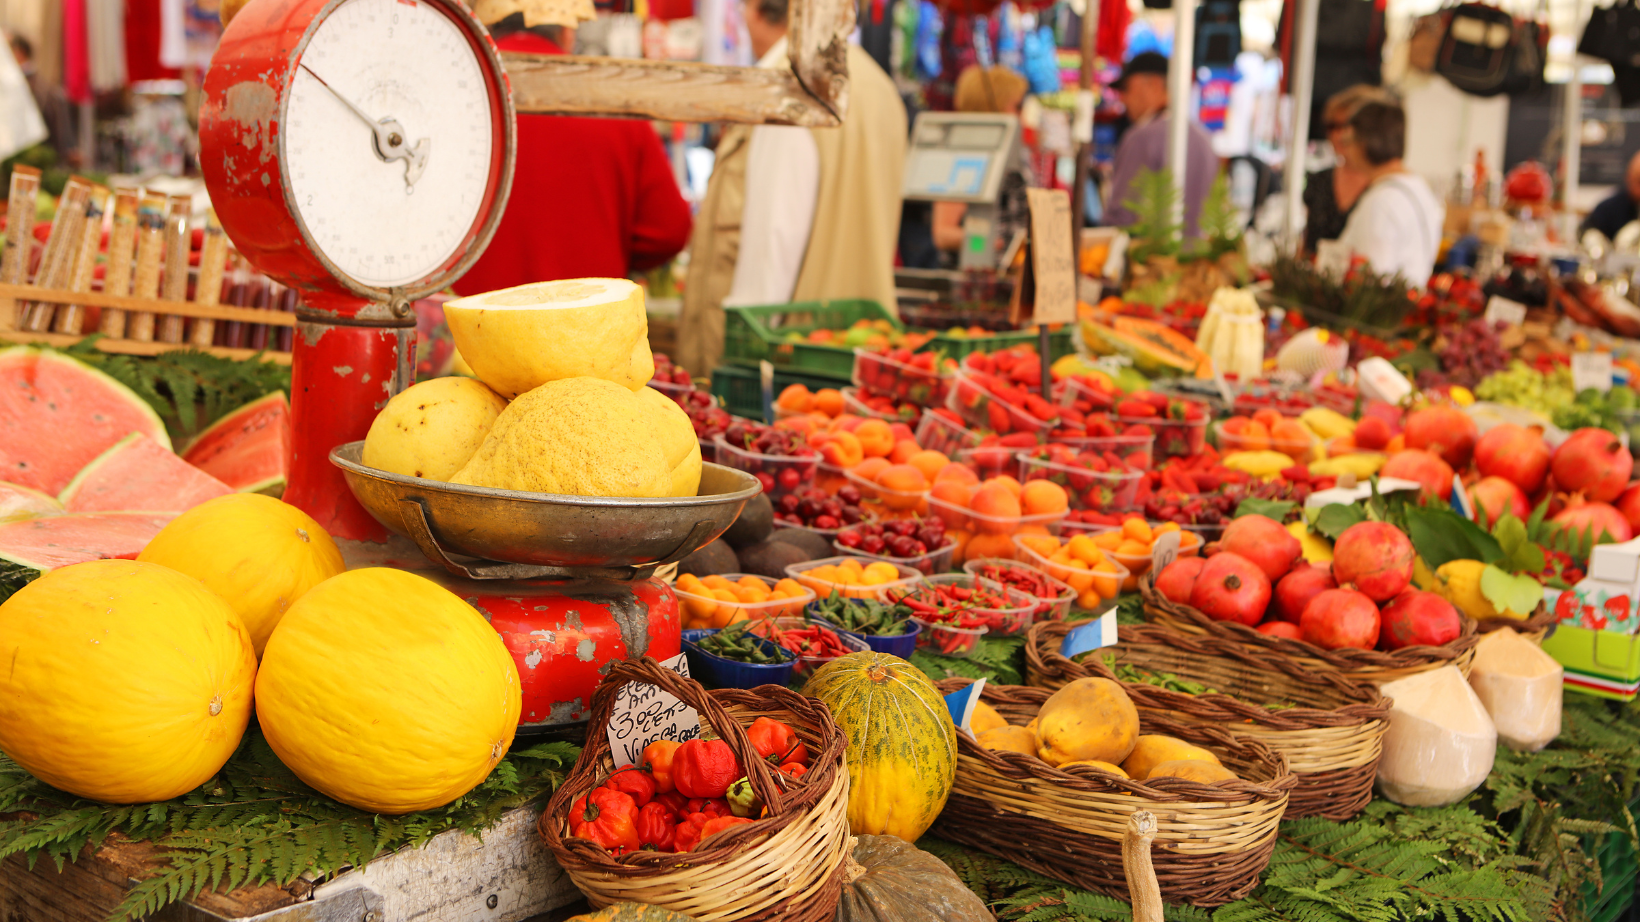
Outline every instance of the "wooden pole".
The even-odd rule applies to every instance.
[[[1190,96],[1193,83],[1193,67],[1196,0],[1172,0],[1175,19],[1172,57],[1167,78],[1169,91],[1168,118],[1168,151],[1167,162],[1177,194],[1180,220],[1185,214],[1185,194],[1189,159],[1188,152],[1190,113]]]
[[[1086,187],[1092,167],[1094,113],[1098,103],[1098,96],[1095,91],[1097,22],[1100,14],[1100,0],[1085,0],[1085,8],[1082,19],[1078,89],[1073,127],[1076,160],[1071,204],[1073,245],[1080,260],[1081,231],[1085,223]]]
[[[1302,245],[1302,237],[1299,231],[1303,187],[1306,176],[1306,159],[1314,85],[1316,40],[1320,0],[1299,0],[1296,16],[1292,76],[1289,86],[1289,98],[1292,104],[1290,123],[1292,133],[1285,167],[1283,187],[1286,207],[1284,229],[1286,246],[1296,253]]]

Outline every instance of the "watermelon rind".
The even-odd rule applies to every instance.
[[[181,454],[185,460],[241,492],[264,493],[278,498],[282,494],[286,479],[283,473],[246,481],[213,461],[221,454],[227,440],[257,417],[278,406],[283,412],[288,427],[289,403],[283,391],[274,391],[268,395],[246,404],[224,416],[199,433]],[[288,451],[288,437],[282,447]]]
[[[60,352],[28,346],[19,346],[0,350],[0,475],[13,482],[49,493],[59,492],[79,469],[130,431],[139,431],[168,449],[173,445],[156,410],[132,390],[105,373]],[[7,381],[7,374],[23,369],[31,361],[38,374],[49,372],[80,376],[88,386],[130,410],[131,419],[120,431],[106,433],[107,440],[88,438],[72,406],[54,408],[63,417],[61,425],[52,426],[49,431],[24,431],[16,416],[8,420],[6,410],[29,400],[26,394],[19,396],[22,383]],[[50,475],[32,475],[32,465],[49,458],[54,469]],[[35,451],[32,457],[24,455],[31,447]]]
[[[0,480],[0,523],[30,518],[62,514],[63,508],[61,504],[55,497],[29,487]]]
[[[58,500],[68,513],[140,511],[179,513],[217,496],[233,492],[232,488],[139,433],[132,433],[109,448],[83,468],[59,495]],[[116,490],[144,485],[151,492],[139,502],[109,505],[107,495],[88,494],[84,503],[80,501],[81,493],[97,483],[100,477]],[[137,456],[142,469],[135,473],[126,468],[111,478],[108,472],[109,467],[123,460],[129,469],[130,460],[121,457],[128,452],[143,452]],[[152,477],[171,474],[172,482],[167,485],[156,484]],[[157,452],[163,452],[164,457],[156,457]]]

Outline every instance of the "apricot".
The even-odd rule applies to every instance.
[[[980,531],[1007,534],[1011,533],[1017,525],[1022,512],[1018,496],[1004,484],[989,482],[973,494],[970,507],[976,516],[975,526]]]
[[[1121,531],[1124,537],[1132,541],[1147,545],[1153,540],[1152,528],[1143,518],[1133,517],[1127,519],[1123,522]]]
[[[1048,480],[1036,479],[1023,485],[1019,498],[1023,513],[1027,515],[1043,515],[1062,512],[1068,509],[1068,495],[1063,487]]]
[[[1162,763],[1153,768],[1146,780],[1153,780],[1164,777],[1179,778],[1206,784],[1215,784],[1220,782],[1239,780],[1237,775],[1220,764],[1203,760],[1175,760]]]
[[[875,483],[878,476],[892,464],[887,458],[879,456],[868,456],[852,468],[851,472],[860,478],[869,482]]]
[[[821,388],[813,394],[813,409],[829,417],[835,417],[841,414],[845,405],[843,395],[838,389],[830,388]]]
[[[926,480],[931,483],[937,479],[940,473],[950,462],[946,455],[938,451],[926,450],[920,450],[905,461],[921,471]]]
[[[868,419],[863,421],[855,428],[854,433],[861,443],[863,452],[868,457],[888,457],[895,448],[894,434],[885,421],[877,419]]]
[[[775,402],[778,408],[796,412],[807,412],[812,406],[814,396],[805,385],[799,383],[790,385],[783,389]]]
[[[913,439],[898,439],[888,457],[896,464],[904,464],[909,462],[910,458],[921,451],[920,447]]]
[[[1248,422],[1237,437],[1240,443],[1235,450],[1250,451],[1266,450],[1270,448],[1270,434],[1268,428],[1260,422],[1254,420]]]
[[[976,737],[979,743],[987,749],[1014,752],[1026,755],[1036,755],[1037,745],[1036,735],[1022,726],[1003,725],[1005,726],[979,732]]]
[[[965,560],[965,551],[973,536],[970,531],[960,528],[947,528],[946,537],[953,542],[953,561],[959,561]]]
[[[1252,420],[1262,425],[1269,431],[1273,431],[1274,427],[1285,418],[1277,410],[1266,408],[1257,411],[1252,415]]]
[[[1143,781],[1150,777],[1152,770],[1163,763],[1184,760],[1197,760],[1219,765],[1218,757],[1208,750],[1173,737],[1159,734],[1146,734],[1138,737],[1130,753],[1121,763],[1123,769],[1135,780]]]
[[[1052,537],[1052,534],[1046,526],[1041,524],[1022,524],[1015,533],[1017,535],[1035,535]]]
[[[968,466],[954,462],[948,462],[937,472],[933,479],[936,483],[949,480],[965,484],[977,485],[979,481],[977,474]]]
[[[1128,758],[1139,738],[1140,725],[1137,710],[1128,695],[1117,682],[1102,678],[1089,677],[1075,680],[1061,688],[1044,702],[1037,716],[1038,756],[1051,765],[1090,760],[1119,764]]]
[[[942,501],[967,509],[977,488],[972,484],[951,479],[935,480],[931,489],[931,496]]]
[[[963,560],[986,558],[1017,559],[1016,546],[1010,535],[983,531],[973,536],[966,546]]]
[[[1008,475],[999,475],[988,479],[981,485],[987,485],[996,484],[1006,487],[1016,498],[1020,495],[1023,488],[1019,481],[1013,477]]]

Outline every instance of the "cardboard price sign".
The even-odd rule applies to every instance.
[[[1580,352],[1573,354],[1571,364],[1574,391],[1580,392],[1591,387],[1604,393],[1612,388],[1612,367],[1611,354],[1607,352]]]
[[[697,712],[679,699],[655,686],[638,682],[628,682],[618,690],[607,731],[611,753],[616,769],[637,763],[645,747],[658,740],[670,740],[681,742],[701,737],[701,730]],[[660,663],[663,668],[669,669],[685,677],[690,677],[686,654],[681,654]]]
[[[1016,278],[1010,316],[1013,323],[1061,324],[1076,322],[1077,296],[1077,255],[1072,241],[1070,200],[1067,190],[1027,189],[1030,214],[1030,227],[1025,246],[1025,257],[1022,269]]]

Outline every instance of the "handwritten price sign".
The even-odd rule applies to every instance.
[[[608,740],[616,769],[636,764],[646,746],[658,740],[671,740],[681,742],[701,737],[701,730],[697,712],[678,698],[653,685],[631,681],[619,689],[607,730]],[[680,654],[659,664],[685,677],[689,676],[686,654]]]

